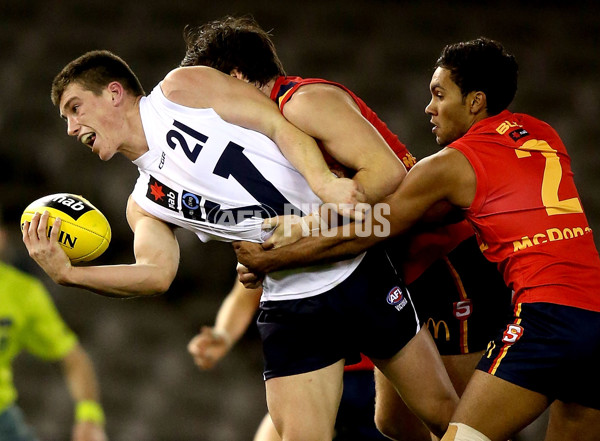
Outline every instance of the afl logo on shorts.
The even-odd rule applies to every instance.
[[[396,286],[388,293],[387,298],[387,303],[395,307],[399,311],[405,307],[408,302],[403,293],[400,287]]]

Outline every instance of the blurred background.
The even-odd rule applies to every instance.
[[[252,14],[263,28],[270,30],[288,74],[325,78],[343,83],[365,100],[420,159],[437,150],[424,109],[429,99],[428,87],[433,64],[445,44],[484,35],[501,41],[517,57],[520,67],[519,92],[510,110],[533,114],[557,128],[571,154],[575,178],[592,228],[600,228],[600,156],[598,152],[600,100],[600,9],[595,2],[506,1],[495,4],[473,1],[306,0],[301,2],[266,0],[213,1],[123,0],[86,0],[4,1],[0,3],[0,148],[0,204],[12,232],[8,260],[43,278],[67,323],[75,330],[97,366],[108,424],[108,433],[112,441],[250,440],[266,409],[262,379],[262,357],[255,327],[213,372],[199,372],[186,352],[187,343],[203,324],[210,324],[235,275],[235,257],[228,243],[201,244],[192,234],[179,233],[182,255],[178,278],[168,293],[157,298],[125,300],[106,298],[81,290],[54,286],[29,258],[20,239],[19,217],[26,204],[44,195],[66,191],[83,195],[104,212],[113,226],[113,242],[97,263],[132,263],[132,236],[124,217],[126,200],[138,174],[135,166],[119,156],[105,164],[66,134],[66,127],[49,99],[51,80],[66,63],[90,49],[110,49],[124,58],[138,75],[147,92],[180,62],[184,52],[182,30],[185,24],[199,24],[227,15]],[[57,366],[23,355],[17,360],[15,375],[22,408],[43,440],[68,440],[73,408]]]

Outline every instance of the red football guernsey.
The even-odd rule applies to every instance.
[[[465,221],[450,226],[437,228],[433,231],[425,232],[410,238],[407,248],[406,259],[403,263],[403,271],[405,282],[409,284],[419,277],[434,261],[442,257],[448,253],[464,240],[474,234],[473,228]],[[408,171],[416,162],[415,158],[398,138],[365,102],[345,86],[335,82],[316,78],[303,78],[295,76],[280,76],[276,81],[270,95],[271,99],[276,102],[282,112],[285,105],[292,97],[299,87],[309,84],[329,84],[339,87],[348,93],[355,101],[364,117],[375,127],[402,162]],[[326,161],[332,169],[339,171],[339,165],[323,150]]]
[[[315,78],[304,78],[293,76],[280,76],[276,81],[271,92],[271,99],[274,100],[282,112],[285,105],[291,98],[298,88],[304,85],[311,84],[328,84],[336,86],[347,92],[354,100],[359,107],[361,113],[377,130],[400,159],[408,170],[415,164],[416,160],[410,153],[406,147],[398,138],[376,114],[373,110],[368,107],[364,101],[343,85],[327,80]]]
[[[531,116],[504,111],[499,114],[476,123],[465,135],[449,145],[463,153],[472,165],[477,179],[477,191],[473,202],[465,213],[477,232],[482,250],[489,260],[497,262],[506,282],[514,291],[514,303],[547,302],[600,311],[600,261],[591,230],[581,205],[565,147],[555,130],[547,124]]]

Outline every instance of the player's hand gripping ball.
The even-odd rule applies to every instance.
[[[36,212],[42,214],[47,210],[50,215],[48,221],[48,236],[55,220],[58,216],[62,221],[61,230],[58,237],[59,242],[72,263],[90,261],[98,257],[108,248],[111,238],[111,229],[108,220],[98,209],[87,200],[81,196],[65,193],[60,193],[43,197],[31,203],[24,211],[21,218],[21,230],[25,221],[30,221]]]

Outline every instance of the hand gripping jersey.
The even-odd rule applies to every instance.
[[[467,222],[463,221],[455,224],[436,228],[402,240],[403,247],[407,247],[402,254],[402,267],[405,281],[408,285],[415,280],[435,261],[444,256],[466,239],[474,235],[473,229]],[[271,99],[276,102],[282,112],[285,106],[292,98],[294,94],[301,86],[313,84],[327,84],[341,88],[351,96],[359,108],[363,117],[371,123],[402,162],[408,172],[417,161],[407,148],[367,104],[350,90],[339,83],[317,78],[303,78],[295,76],[279,76],[276,81],[270,95]],[[348,173],[323,149],[325,158],[331,169]]]
[[[546,302],[600,311],[600,259],[574,183],[569,157],[559,136],[549,125],[530,116],[503,111],[474,125],[468,133],[448,146],[463,152],[472,165],[477,178],[477,189],[473,203],[465,212],[477,232],[481,247],[487,259],[497,262],[506,282],[515,292],[513,303]]]
[[[221,119],[213,109],[197,109],[181,106],[166,99],[159,86],[140,101],[140,112],[149,151],[133,162],[138,166],[140,174],[131,197],[147,212],[166,222],[194,232],[202,241],[215,240],[225,241],[244,240],[260,242],[264,239],[261,224],[264,218],[293,213],[307,214],[317,209],[321,202],[298,171],[287,161],[278,148],[269,138],[257,132],[231,124]],[[337,263],[271,273],[264,280],[263,300],[284,300],[308,297],[327,291],[348,277],[359,264],[364,254],[355,258]]]

